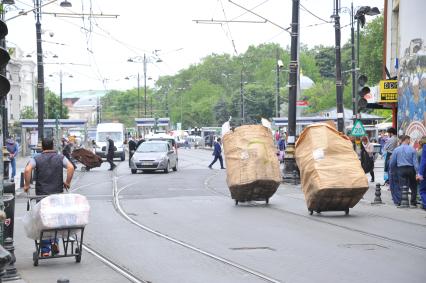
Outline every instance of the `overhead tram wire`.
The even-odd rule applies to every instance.
[[[235,55],[238,55],[238,52],[236,48],[235,42],[232,35],[229,25],[229,22],[226,22],[226,25],[229,33],[229,37],[231,41],[234,51]],[[223,14],[226,21],[228,21],[227,17],[223,4],[222,0],[219,0],[221,5]]]
[[[266,0],[253,7],[249,9],[248,10],[252,11],[257,8],[261,6],[267,2],[271,0]],[[230,20],[233,21],[250,12],[248,11],[247,11],[243,13],[238,16],[235,17]]]
[[[302,9],[303,10],[311,15],[316,18],[326,23],[333,23],[332,21],[328,21],[320,17],[312,12],[300,3],[300,6]]]

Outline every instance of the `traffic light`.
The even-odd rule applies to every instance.
[[[358,85],[359,85],[358,89],[358,93],[360,97],[357,104],[358,112],[365,109],[366,108],[368,103],[365,97],[366,95],[370,93],[370,89],[366,84],[368,80],[368,78],[364,75],[360,75],[358,78]]]
[[[8,63],[10,59],[10,55],[9,54],[5,48],[5,37],[8,33],[8,29],[6,24],[4,21],[0,20],[0,42],[2,43],[0,47],[0,96],[1,100],[3,98],[9,93],[10,89],[10,83],[8,79],[6,77],[6,73],[5,68]]]

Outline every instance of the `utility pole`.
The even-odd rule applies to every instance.
[[[63,87],[62,89],[63,83],[63,76],[62,67],[61,67],[59,75],[60,77],[60,113],[59,118],[62,119],[63,117],[63,97],[62,99],[63,93]]]
[[[140,110],[140,76],[138,71],[137,78],[137,87],[138,103],[138,117],[139,119],[141,115]]]
[[[353,119],[355,120],[357,117],[357,110],[356,91],[356,87],[355,82],[356,84],[356,77],[355,52],[354,31],[354,16],[353,3],[351,3],[351,11],[350,15],[351,19],[350,18],[351,28],[351,65],[352,85],[352,101]]]
[[[147,101],[146,97],[147,93],[146,76],[146,66],[147,68],[146,54],[144,53],[143,61],[144,75],[144,118],[148,117],[147,116]]]
[[[243,69],[241,69],[240,80],[240,106],[241,110],[240,111],[241,120],[241,124],[242,126],[245,122],[244,111],[244,101],[243,84],[244,84],[243,79]]]
[[[276,88],[275,107],[275,115],[276,117],[280,117],[280,71],[282,66],[280,65],[279,56],[279,48],[277,48],[276,53]]]
[[[335,0],[335,10],[333,15],[335,22],[335,45],[336,67],[336,91],[337,113],[337,121],[338,131],[344,133],[344,119],[343,98],[342,74],[341,69],[341,51],[340,47],[341,41],[341,37],[339,9],[340,9],[339,4],[340,0]]]
[[[42,48],[41,27],[41,21],[40,23],[41,11],[40,0],[35,0],[36,10],[36,28],[37,50],[37,71],[38,75],[37,86],[38,111],[38,138],[40,142],[44,137],[44,79],[43,56]]]
[[[297,90],[298,68],[299,63],[298,52],[299,21],[299,8],[300,4],[299,0],[293,0],[292,7],[291,39],[291,56],[289,68],[289,92],[288,115],[287,142],[288,144],[285,151],[283,179],[298,179],[298,170],[295,158],[295,147],[296,125],[296,110]]]

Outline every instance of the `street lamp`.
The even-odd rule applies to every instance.
[[[38,133],[40,142],[44,137],[44,77],[43,55],[42,48],[42,40],[41,36],[42,34],[40,18],[41,18],[41,0],[35,0],[35,4],[36,26],[36,31],[37,53],[37,87],[38,109]],[[71,7],[71,3],[65,0],[59,4],[62,7]],[[44,6],[57,1],[51,1],[43,5]]]
[[[138,104],[138,117],[140,117],[140,76],[138,71],[137,78],[137,88]],[[131,80],[129,79],[135,76],[133,76],[128,76],[124,78],[127,80]]]
[[[147,93],[147,87],[146,83],[147,77],[146,75],[147,71],[147,63],[151,63],[155,62],[159,63],[163,61],[158,57],[157,52],[160,50],[155,50],[154,52],[154,56],[148,56],[144,53],[143,58],[142,56],[138,56],[132,57],[127,60],[128,62],[137,63],[143,63],[144,81],[144,117],[148,116],[147,115],[147,101],[146,97]]]
[[[64,74],[62,70],[61,68],[59,73],[54,73],[49,75],[49,77],[53,77],[55,75],[59,75],[60,83],[60,109],[59,116],[62,120],[63,116],[63,75],[65,75],[69,77],[69,78],[73,78],[73,75],[71,74],[66,73]]]
[[[280,72],[284,65],[283,64],[282,60],[278,59],[279,57],[279,51],[277,48],[277,55],[276,74],[276,88],[275,107],[275,115],[276,117],[280,117],[280,76]]]

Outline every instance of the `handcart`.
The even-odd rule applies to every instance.
[[[64,227],[49,229],[42,229],[40,232],[39,238],[35,240],[35,245],[36,251],[33,252],[33,265],[38,267],[39,260],[49,259],[54,258],[71,257],[75,257],[75,262],[80,263],[82,255],[83,243],[83,237],[85,226],[68,226]],[[48,256],[42,254],[42,246],[47,244],[42,242],[42,240],[50,240],[51,247],[50,252]],[[31,201],[38,201],[47,196],[43,195],[41,196],[28,196],[27,211],[31,210]],[[62,251],[54,250],[53,245],[54,243],[57,247],[62,246]]]
[[[88,171],[93,168],[98,167],[100,167],[102,163],[102,158],[95,154],[91,151],[83,148],[74,149],[71,155],[72,157],[73,158],[84,165],[84,167],[82,167],[82,171]]]

